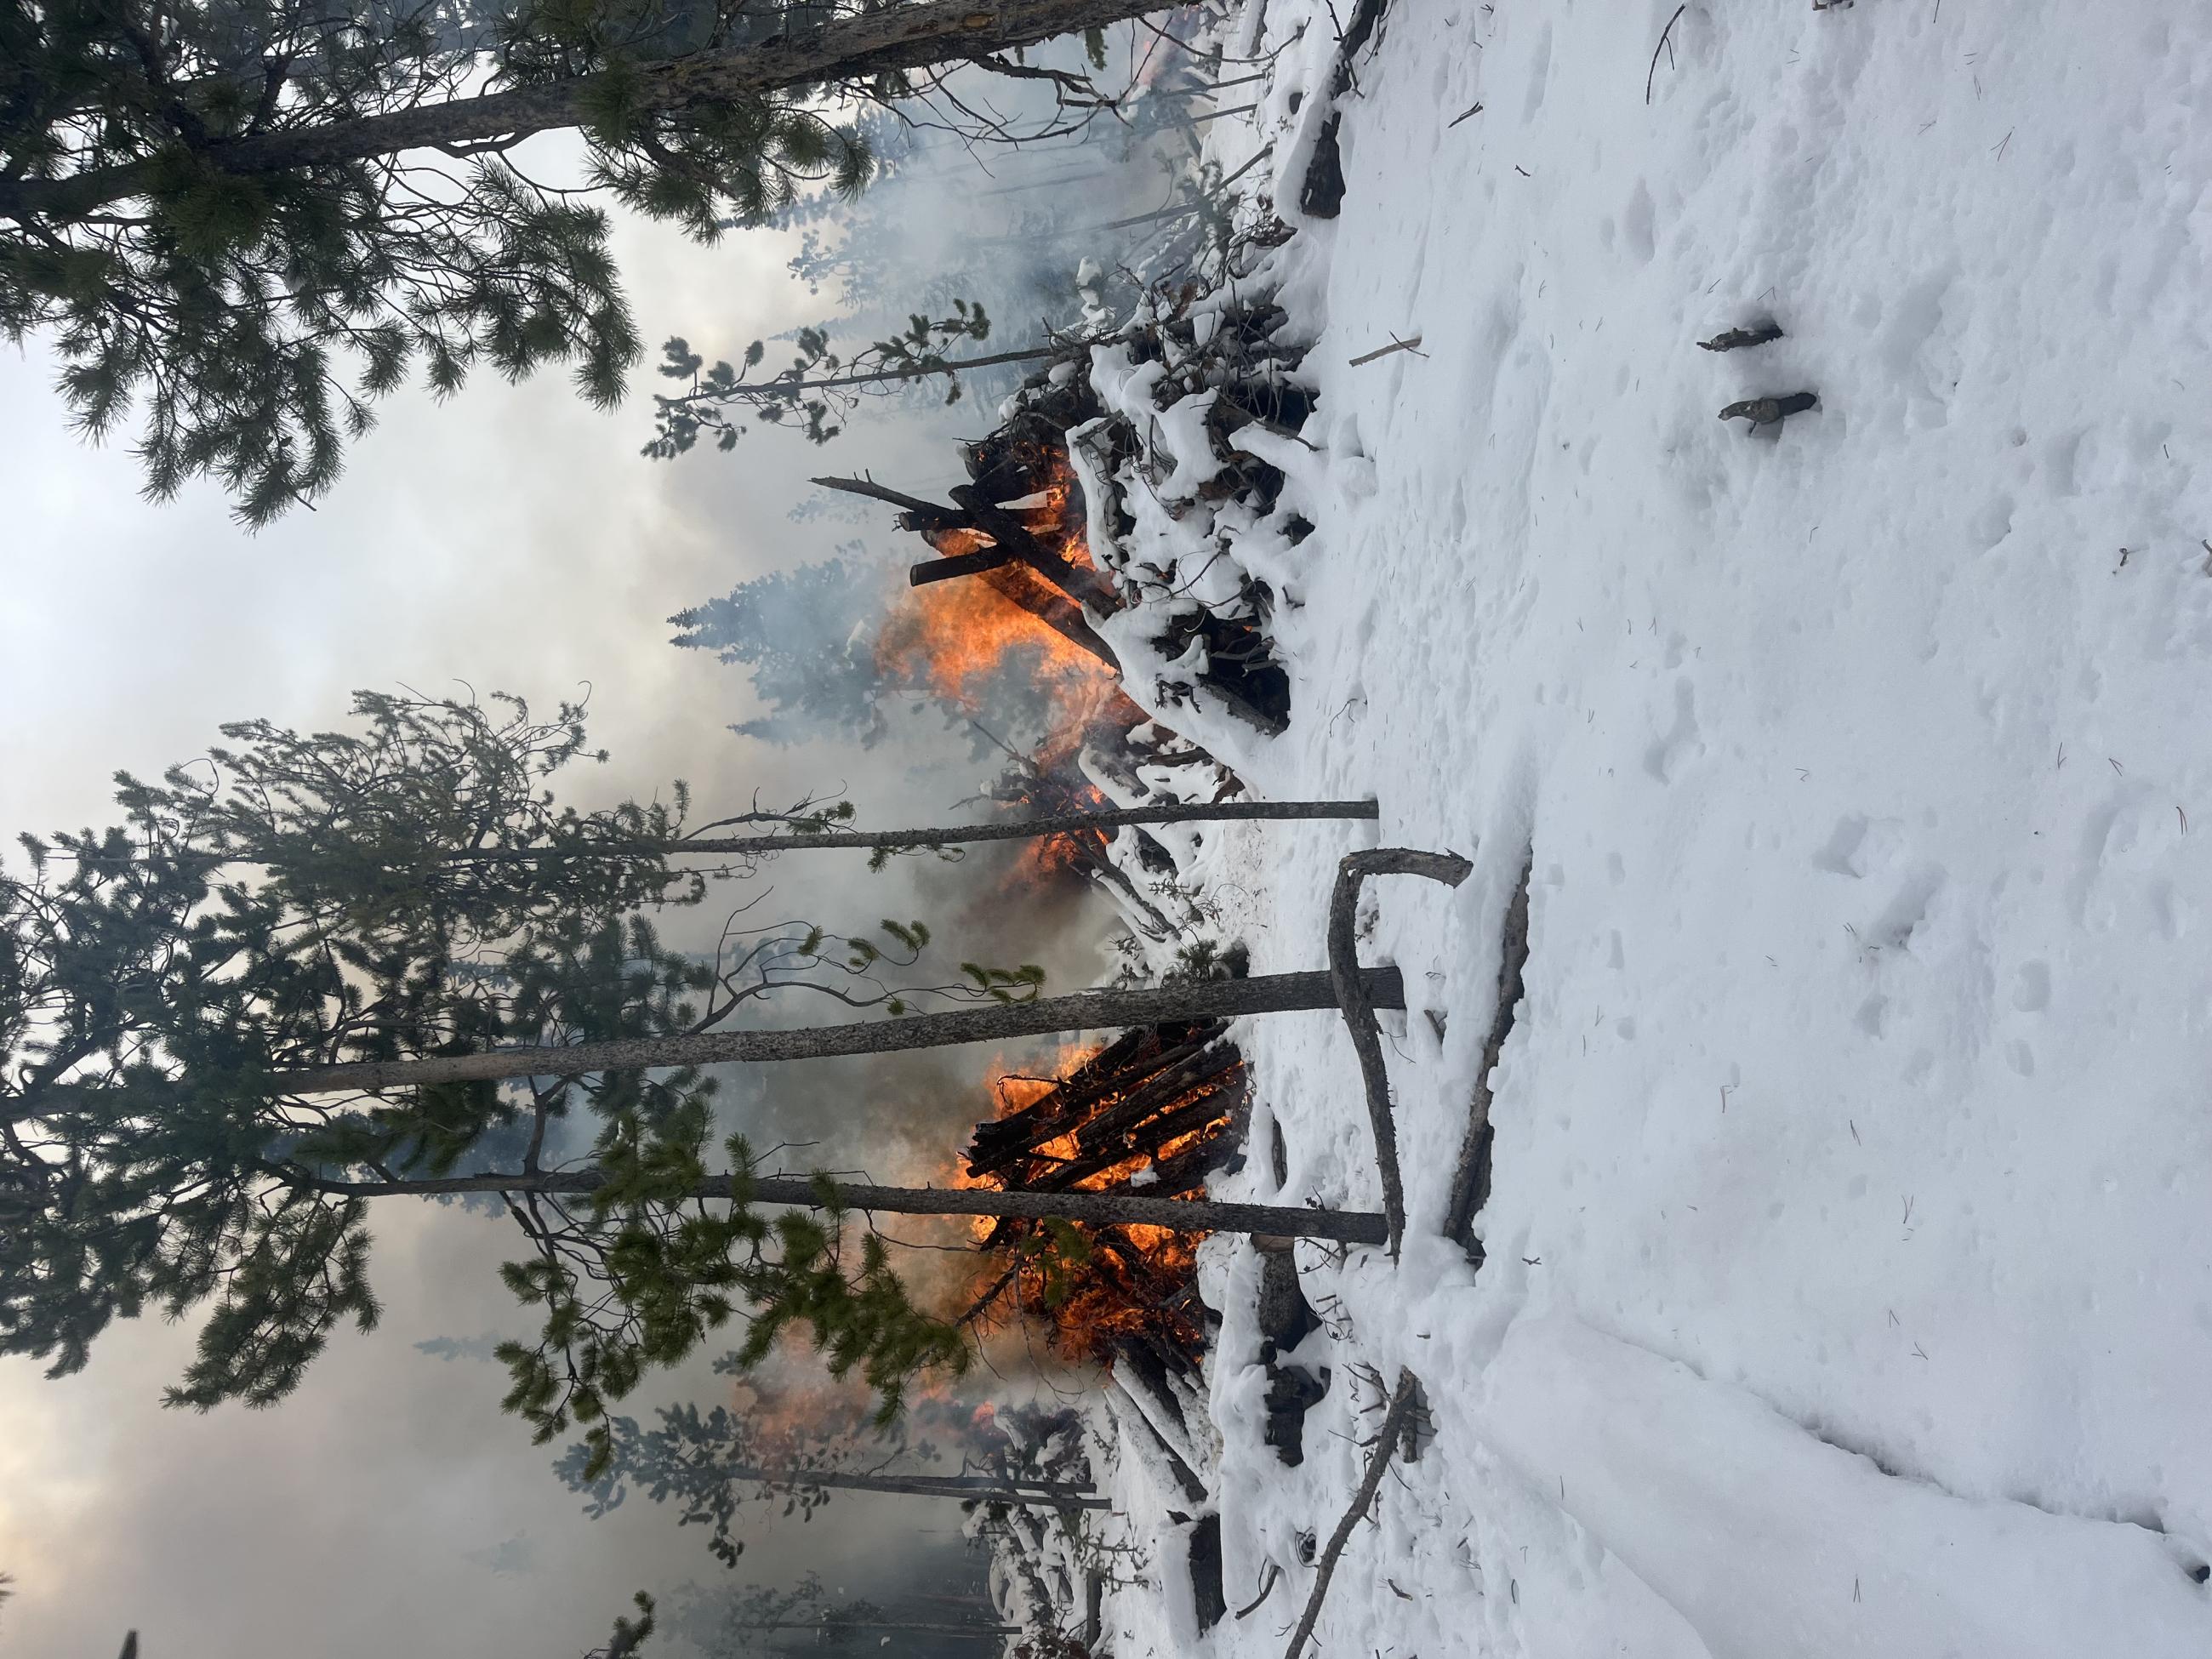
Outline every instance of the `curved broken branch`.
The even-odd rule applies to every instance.
[[[1329,909],[1328,951],[1332,986],[1360,1063],[1382,1188],[1383,1212],[1388,1223],[1388,1251],[1394,1261],[1398,1256],[1404,1229],[1404,1197],[1386,1070],[1374,1007],[1363,986],[1357,953],[1356,913],[1361,890],[1368,876],[1388,874],[1415,874],[1455,887],[1471,872],[1471,863],[1458,855],[1399,848],[1377,848],[1348,854],[1342,859]]]

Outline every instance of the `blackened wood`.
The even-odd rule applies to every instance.
[[[1303,1292],[1293,1252],[1289,1249],[1262,1249],[1260,1252],[1261,1279],[1256,1309],[1256,1328],[1261,1339],[1285,1352],[1295,1347],[1317,1326],[1317,1320]]]
[[[1157,1181],[1140,1190],[1161,1196],[1177,1197],[1201,1189],[1210,1174],[1228,1165],[1237,1152],[1236,1135],[1224,1128],[1156,1165]]]
[[[1007,600],[1054,630],[1069,641],[1097,658],[1118,677],[1121,671],[1117,654],[1090,624],[1080,606],[1038,583],[1024,582],[1026,567],[1005,566],[986,573],[978,578]]]
[[[1151,1155],[1167,1142],[1227,1115],[1231,1099],[1225,1091],[1211,1091],[1181,1104],[1147,1124],[1121,1144],[1107,1145],[1039,1173],[1024,1187],[1035,1191],[1066,1191],[1076,1188],[1079,1183],[1133,1158]]]
[[[935,559],[913,565],[909,569],[909,585],[917,587],[938,582],[982,574],[1011,562],[1017,555],[1004,548],[995,546],[975,552],[942,556]]]
[[[1227,1607],[1224,1586],[1220,1516],[1218,1511],[1200,1517],[1191,1528],[1188,1553],[1188,1564],[1199,1629],[1202,1634],[1225,1617]]]
[[[1147,1117],[1243,1062],[1241,1056],[1232,1046],[1218,1045],[1182,1058],[1173,1067],[1139,1082],[1124,1097],[1079,1124],[1075,1131],[1079,1145],[1086,1152],[1133,1128]]]

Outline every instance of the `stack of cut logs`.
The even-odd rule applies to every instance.
[[[966,1158],[969,1178],[1012,1191],[1140,1192],[1147,1197],[1173,1197],[1199,1191],[1209,1174],[1234,1156],[1249,1093],[1245,1066],[1221,1022],[1187,1022],[1133,1029],[1071,1070],[1042,1095],[1005,1116],[978,1125]],[[1151,1227],[1112,1225],[1081,1229],[1089,1251],[1079,1262],[1060,1261],[1049,1273],[1020,1248],[1035,1224],[1002,1219],[984,1240],[986,1249],[1012,1249],[1015,1263],[980,1297],[973,1317],[1010,1291],[1019,1293],[1024,1311],[1049,1322],[1056,1344],[1073,1357],[1107,1358],[1118,1338],[1141,1337],[1190,1360],[1203,1350],[1206,1313],[1196,1297],[1191,1237]]]
[[[1232,1115],[1243,1106],[1248,1087],[1241,1052],[1225,1039],[1225,1023],[1212,1021],[1134,1028],[1074,1067],[1041,1097],[1005,1117],[978,1124],[966,1157],[969,1175],[1010,1189],[1111,1191],[1139,1187],[1153,1198],[1195,1192],[1227,1150],[1220,1142]]]

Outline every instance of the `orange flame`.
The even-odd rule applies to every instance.
[[[1108,1358],[1115,1338],[1148,1332],[1194,1350],[1203,1343],[1204,1329],[1182,1295],[1193,1285],[1200,1235],[1139,1224],[1073,1226],[1082,1243],[1073,1247],[1065,1231],[979,1219],[973,1229],[977,1240],[1014,1248],[1013,1285],[1006,1293],[1026,1314],[1043,1320],[1051,1345],[1072,1358]],[[1121,1089],[1109,1089],[1083,1107],[1080,1121],[1038,1123],[1056,1132],[1024,1146],[1008,1174],[969,1175],[963,1160],[953,1171],[954,1184],[966,1187],[1026,1185],[1054,1164],[1100,1155],[1100,1147],[1084,1146],[1084,1129],[1127,1097]],[[1128,1190],[1133,1179],[1228,1133],[1229,1107],[1226,1099],[1203,1121],[1149,1147],[1139,1147],[1069,1182],[1065,1190],[1088,1192]],[[1014,1073],[1001,1056],[989,1068],[988,1079],[1001,1121],[1036,1107],[1103,1048],[1098,1045],[1063,1045],[1049,1079]],[[1220,1079],[1208,1077],[1176,1099],[1140,1109],[1148,1121],[1160,1113],[1207,1102]],[[975,1274],[975,1291],[997,1288],[1008,1267],[1003,1256]]]
[[[1042,619],[1036,611],[1064,608],[1068,601],[1025,564],[1009,564],[982,576],[930,584],[905,594],[878,637],[875,654],[879,669],[896,683],[926,690],[953,708],[978,712],[983,683],[1018,653],[1033,658],[1030,678],[1047,705],[1045,762],[1061,761],[1079,747],[1087,727],[1121,701],[1120,683],[1105,663]],[[1083,571],[1097,570],[1080,528],[1067,522],[1073,482],[1064,453],[1052,451],[1039,458],[1045,483],[1013,511],[1038,542]],[[972,553],[993,544],[983,532],[963,528],[938,532],[929,539],[941,555]],[[1027,605],[1008,596],[1008,589],[1026,598]]]

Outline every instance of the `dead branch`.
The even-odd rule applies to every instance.
[[[1667,49],[1668,40],[1673,27],[1687,9],[1686,0],[1683,1],[1670,18],[1655,48],[1647,75],[1645,101],[1647,106],[1651,103],[1654,81],[1656,65],[1661,52]]]
[[[1518,885],[1505,913],[1496,1009],[1480,1064],[1468,1121],[1449,1191],[1443,1229],[1445,1237],[1469,1248],[1473,1219],[1487,1198],[1492,1135],[1491,1115],[1493,1097],[1490,1079],[1514,1024],[1516,1009],[1523,994],[1525,965],[1528,956],[1528,905],[1533,852],[1524,860]]]
[[[1358,902],[1364,880],[1370,875],[1404,874],[1421,876],[1455,888],[1473,869],[1468,860],[1457,855],[1398,848],[1378,848],[1349,854],[1341,861],[1329,911],[1328,947],[1332,984],[1338,989],[1339,1004],[1360,1062],[1381,1176],[1389,1253],[1396,1260],[1404,1230],[1404,1200],[1388,1082],[1378,1024],[1360,981],[1355,924]]]
[[[1298,1625],[1285,1651],[1285,1659],[1297,1659],[1311,1634],[1342,1553],[1356,1526],[1373,1504],[1385,1471],[1414,1406],[1419,1389],[1418,1380],[1409,1369],[1401,1368],[1389,1406],[1374,1440],[1368,1465],[1352,1504],[1338,1523],[1319,1561],[1316,1580]]]
[[[1350,360],[1349,367],[1359,367],[1399,351],[1411,351],[1422,356],[1427,355],[1419,351],[1423,337],[1418,333],[1407,339],[1399,339],[1394,335],[1392,343]]]
[[[1234,1616],[1240,1620],[1247,1617],[1266,1601],[1282,1575],[1279,1563],[1269,1560],[1258,1595],[1249,1604],[1237,1612]]]
[[[992,1285],[978,1296],[955,1323],[963,1329],[986,1315],[1001,1295],[1012,1285],[1018,1274],[1021,1265],[1020,1258],[1017,1256]]]

